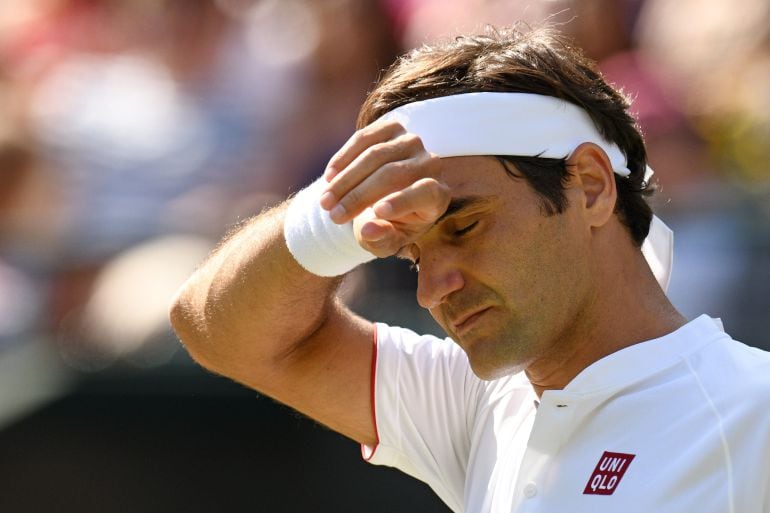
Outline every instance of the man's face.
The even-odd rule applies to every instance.
[[[489,379],[520,370],[534,362],[559,353],[559,340],[590,300],[590,284],[588,236],[590,232],[571,203],[563,214],[546,216],[541,209],[542,199],[530,188],[525,179],[512,178],[495,157],[457,157],[442,159],[442,175],[452,192],[452,202],[446,214],[412,246],[403,251],[413,259],[419,260],[418,301],[466,352],[475,373],[481,378]],[[567,198],[579,201],[579,196],[568,187]]]

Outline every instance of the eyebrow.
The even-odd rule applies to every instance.
[[[460,196],[452,198],[446,210],[433,224],[434,227],[439,224],[444,220],[449,217],[456,214],[461,213],[465,210],[476,208],[493,203],[499,197],[495,195],[485,196],[472,195],[474,196]],[[398,258],[413,261],[412,257],[407,254],[407,246],[398,249],[400,250],[394,255]]]
[[[436,221],[433,225],[437,225],[439,224],[448,217],[462,212],[462,211],[486,205],[492,203],[498,196],[460,196],[458,197],[452,198],[446,210]]]

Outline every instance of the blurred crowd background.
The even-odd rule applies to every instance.
[[[635,98],[633,110],[643,130],[660,187],[653,208],[676,232],[675,266],[669,296],[688,318],[704,313],[722,318],[729,334],[752,345],[770,349],[770,4],[765,0],[389,0],[6,0],[0,1],[0,301],[0,488],[14,482],[20,490],[49,489],[62,479],[79,511],[90,511],[85,495],[71,492],[80,475],[90,475],[73,459],[111,428],[117,435],[99,446],[106,456],[133,433],[123,424],[107,420],[164,396],[156,410],[187,400],[191,410],[208,411],[196,398],[220,394],[209,406],[237,396],[248,402],[231,423],[265,424],[256,395],[217,380],[192,364],[169,329],[166,310],[174,291],[228,230],[317,178],[329,157],[352,134],[358,107],[380,73],[400,53],[430,40],[522,21],[537,25],[546,20],[575,38],[611,81]],[[404,263],[384,260],[355,272],[344,287],[352,307],[374,319],[439,333],[414,300],[415,276]],[[123,511],[108,486],[94,511]],[[116,407],[100,416],[84,406],[97,395]],[[252,482],[247,459],[237,467],[242,482]],[[92,431],[80,444],[71,441],[85,423]],[[255,498],[249,511],[282,511],[280,506],[262,509]],[[104,468],[124,468],[119,457],[111,458]],[[255,464],[267,456],[254,449],[248,453]],[[42,446],[54,451],[30,455],[29,448]],[[190,495],[190,487],[179,485],[176,496]],[[133,462],[139,474],[154,466]],[[316,511],[347,511],[342,504]],[[138,492],[121,503],[137,505]],[[146,422],[165,423],[157,412]],[[355,510],[381,511],[365,503]],[[65,443],[73,453],[55,453]],[[304,455],[317,447],[307,441]],[[128,396],[143,399],[120,403]]]

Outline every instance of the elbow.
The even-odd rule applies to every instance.
[[[191,325],[190,320],[191,319],[190,304],[189,300],[184,296],[184,289],[177,292],[170,305],[168,314],[171,326],[178,338],[182,341],[186,338],[185,336],[190,330]]]
[[[210,350],[207,340],[205,325],[202,313],[196,305],[193,293],[186,283],[176,294],[169,308],[169,318],[171,326],[176,335],[193,360],[208,369],[212,369]]]

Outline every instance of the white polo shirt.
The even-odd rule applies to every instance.
[[[363,447],[364,457],[373,463],[393,466],[427,483],[453,511],[473,513],[585,512],[770,513],[770,354],[734,341],[722,331],[720,322],[703,315],[669,335],[626,348],[595,362],[572,380],[564,390],[545,391],[539,403],[524,373],[486,382],[473,375],[464,352],[453,342],[377,323],[373,406],[379,442],[376,447]]]

